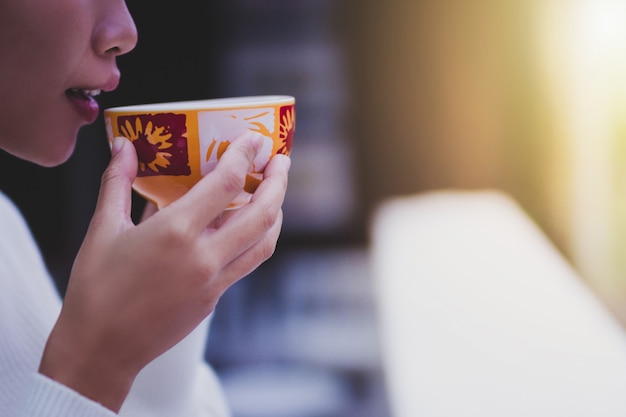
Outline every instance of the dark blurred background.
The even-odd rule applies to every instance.
[[[288,94],[297,97],[297,127],[283,233],[275,256],[224,296],[215,314],[206,356],[221,374],[236,416],[381,417],[388,415],[379,359],[374,296],[371,291],[368,261],[369,221],[386,198],[438,189],[501,189],[516,198],[585,278],[619,313],[626,298],[625,262],[620,254],[625,237],[626,153],[623,146],[626,60],[626,11],[618,2],[586,0],[572,4],[555,0],[446,0],[437,2],[416,0],[285,0],[127,1],[140,33],[136,50],[118,60],[123,76],[118,90],[100,97],[102,107],[141,103],[264,94]],[[46,170],[0,153],[0,187],[23,210],[61,292],[93,211],[101,176],[109,157],[102,119],[82,130],[75,154],[65,165]],[[135,217],[142,209],[142,199],[136,198]]]

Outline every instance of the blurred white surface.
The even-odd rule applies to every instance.
[[[616,320],[608,313],[565,260],[519,206],[507,196],[494,192],[441,192],[389,201],[381,206],[373,221],[371,251],[374,283],[380,317],[383,357],[393,417],[522,416],[571,417],[596,415],[606,417],[626,415],[626,336]]]
[[[346,400],[348,387],[338,378],[330,372],[321,369],[280,365],[276,364],[270,364],[244,368],[223,374],[222,379],[234,417],[307,417],[336,416],[347,408]]]

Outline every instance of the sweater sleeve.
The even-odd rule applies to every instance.
[[[204,360],[204,354],[210,318],[203,321],[193,332],[171,349],[146,366],[138,375],[128,396],[120,411],[120,416],[127,417],[168,417],[174,415],[181,417],[229,417],[230,415],[221,386],[214,372]]]
[[[197,354],[204,344],[201,337],[206,334],[206,321],[183,341],[147,366],[138,376],[120,412],[120,416],[129,417],[162,417],[174,415],[180,417],[226,417],[230,416],[219,382],[214,372]],[[29,390],[16,417],[114,417],[118,415],[98,403],[80,395],[66,386],[36,372],[29,375]]]
[[[101,405],[82,396],[69,388],[38,373],[38,366],[47,337],[58,315],[61,305],[61,300],[46,269],[45,265],[26,223],[13,203],[0,192],[0,415],[10,417],[111,417],[116,415]]]
[[[23,404],[23,408],[19,412],[18,417],[67,417],[71,416],[90,417],[116,417],[115,413],[99,404],[84,397],[78,394],[69,388],[46,377],[34,371],[30,376],[30,390]]]

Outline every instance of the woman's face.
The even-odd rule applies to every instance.
[[[116,64],[116,57],[133,49],[137,40],[136,30],[124,0],[1,0],[0,5],[0,148],[24,159],[46,166],[52,166],[64,162],[71,154],[74,148],[79,128],[94,121],[98,114],[98,107],[93,97],[99,92],[113,90],[118,85],[120,74]]]

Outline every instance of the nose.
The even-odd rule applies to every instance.
[[[100,2],[105,8],[100,15],[93,33],[92,41],[95,52],[100,55],[118,56],[129,52],[136,46],[137,40],[137,29],[124,0],[117,0],[113,2]],[[109,5],[114,4],[114,6]]]

